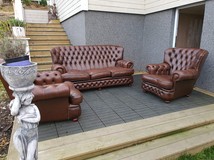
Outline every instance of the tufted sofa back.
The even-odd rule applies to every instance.
[[[51,84],[60,83],[64,82],[62,80],[61,73],[58,71],[46,71],[42,72],[38,72],[37,75],[36,80],[35,78],[34,84],[39,85],[46,85]]]
[[[166,50],[164,54],[164,62],[168,63],[170,65],[171,69],[170,73],[172,73],[176,70],[184,70],[188,69],[193,68],[199,71],[201,70],[202,65],[204,62],[208,54],[208,52],[207,51],[202,49],[188,48],[170,48]]]
[[[81,70],[92,69],[98,68],[111,67],[115,66],[117,60],[123,59],[123,48],[119,46],[107,45],[95,45],[91,46],[68,46],[56,47],[51,50],[52,62],[54,64],[59,64],[64,66],[67,71],[73,69]]]

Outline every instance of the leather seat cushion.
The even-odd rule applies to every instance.
[[[168,89],[168,90],[173,88],[172,76],[170,75],[157,75],[147,74],[143,74],[142,77],[142,81],[153,84],[154,85],[159,88],[161,88]]]
[[[87,72],[80,70],[71,70],[66,73],[62,74],[62,77],[64,81],[79,81],[90,80],[90,76]]]
[[[111,72],[108,70],[101,68],[103,69],[95,69],[85,70],[90,76],[91,79],[96,79],[110,77],[111,76]]]
[[[111,76],[114,77],[129,76],[133,74],[134,73],[134,69],[130,68],[116,67],[108,67],[110,68],[106,68],[111,72]]]
[[[33,101],[44,100],[56,98],[63,97],[69,97],[70,95],[70,88],[66,85],[62,83],[58,83],[60,84],[45,85],[39,86],[40,85],[35,85],[35,86],[32,92],[34,96],[34,97]]]

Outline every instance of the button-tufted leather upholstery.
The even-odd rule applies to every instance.
[[[72,82],[63,82],[62,79],[60,72],[56,71],[46,71],[44,72],[39,72],[37,73],[37,77],[34,82],[35,85],[33,91],[32,91],[34,95],[33,102],[34,103],[35,103],[39,110],[41,114],[41,121],[39,122],[58,121],[71,119],[75,121],[77,120],[81,113],[81,109],[80,104],[82,101],[83,97],[79,90],[77,90]],[[0,78],[3,83],[6,90],[11,100],[12,98],[13,100],[12,92],[9,88],[9,87],[6,81],[5,82],[1,75],[0,73]]]
[[[73,83],[71,82],[63,82],[62,80],[61,73],[57,71],[47,71],[43,72],[38,72],[36,78],[34,82],[35,86],[32,92],[33,92],[34,96],[33,102],[37,105],[40,111],[41,115],[41,122],[56,121],[66,120],[68,119],[77,120],[81,113],[81,109],[80,104],[81,103],[83,98],[81,93],[75,88]]]
[[[153,93],[159,96],[166,101],[170,101],[176,98],[188,95],[191,93],[195,83],[200,74],[201,69],[208,54],[206,50],[201,49],[189,48],[168,48],[164,53],[164,59],[163,63],[157,64],[150,64],[146,67],[148,74],[142,74],[142,87],[144,91],[148,91]]]
[[[133,82],[132,74],[134,73],[133,67],[133,63],[130,61],[123,60],[123,48],[119,46],[107,45],[93,45],[91,46],[68,46],[56,47],[51,50],[52,61],[53,63],[52,70],[58,70],[62,75],[64,81],[72,81],[78,89],[84,89],[97,88],[116,85],[121,85],[134,83]],[[129,81],[121,83],[121,79],[129,77]],[[111,84],[104,82],[106,81],[112,82]],[[94,83],[95,81],[100,83]],[[113,79],[113,81],[108,81]]]

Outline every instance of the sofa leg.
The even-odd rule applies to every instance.
[[[166,100],[165,99],[165,103],[170,103],[170,101]]]
[[[72,119],[73,122],[77,122],[78,120],[78,118],[76,118]]]
[[[101,86],[99,89],[98,87],[98,91],[101,91],[102,90]]]
[[[186,94],[186,97],[190,97],[189,93],[187,96]]]

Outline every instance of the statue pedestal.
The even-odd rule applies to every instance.
[[[15,132],[13,136],[13,140],[15,148],[17,149],[20,155],[20,160],[37,160],[38,158],[38,126],[40,119],[40,113],[36,105],[32,104],[31,103],[33,98],[32,89],[34,88],[34,84],[30,86],[21,88],[14,88],[10,87],[10,88],[13,92],[13,96],[16,97],[10,103],[10,105],[11,115],[16,116],[19,124],[20,125],[18,129]]]

